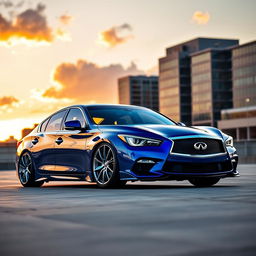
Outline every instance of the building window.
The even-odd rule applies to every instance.
[[[256,127],[251,127],[249,128],[250,130],[250,139],[256,139]]]
[[[239,140],[247,140],[247,128],[239,128]]]

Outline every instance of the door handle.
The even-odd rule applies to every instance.
[[[39,142],[38,138],[34,138],[32,141],[33,146],[34,145],[38,143]]]
[[[59,138],[54,141],[58,144],[58,145],[62,143],[63,141],[63,140],[60,136]]]

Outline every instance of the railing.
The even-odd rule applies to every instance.
[[[234,145],[237,150],[239,157],[239,162],[242,163],[256,163],[256,140],[250,141],[246,141],[247,140],[243,141],[236,141],[235,140]]]

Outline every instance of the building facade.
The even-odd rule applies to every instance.
[[[192,79],[191,70],[191,58],[192,54],[208,49],[225,49],[238,44],[238,40],[210,38],[196,38],[196,39],[182,43],[166,49],[166,56],[159,59],[159,92],[160,112],[173,119],[176,121],[180,121],[190,125],[192,124],[191,114],[192,110],[191,83]]]
[[[249,140],[256,140],[256,41],[254,41],[249,43],[232,48],[232,69],[233,91],[233,109],[223,109],[221,112],[221,121],[218,122],[218,127],[234,137],[234,139],[238,141]]]
[[[159,111],[159,107],[158,84],[158,77],[156,76],[127,76],[118,79],[118,87],[119,103],[122,104],[142,106],[149,108],[156,111]]]
[[[232,69],[233,91],[233,108],[229,109],[225,109],[221,111],[221,121],[218,122],[218,128],[230,135],[234,138],[234,143],[239,155],[240,162],[245,163],[256,163],[256,41],[254,41],[249,43],[232,48]]]
[[[235,47],[232,51],[232,59],[233,81],[233,96],[234,108],[238,108],[252,106],[256,106],[256,41],[254,41],[249,43]]]
[[[231,59],[231,50],[209,49],[193,54],[191,58],[191,82],[192,94],[191,92],[192,100],[192,125],[202,125],[217,126],[217,121],[221,119],[221,110],[227,108],[232,108],[232,82]]]

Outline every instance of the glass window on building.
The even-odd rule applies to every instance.
[[[256,127],[251,127],[249,128],[250,132],[250,139],[256,139]]]
[[[244,128],[239,128],[239,140],[247,140],[247,128],[246,127]]]

